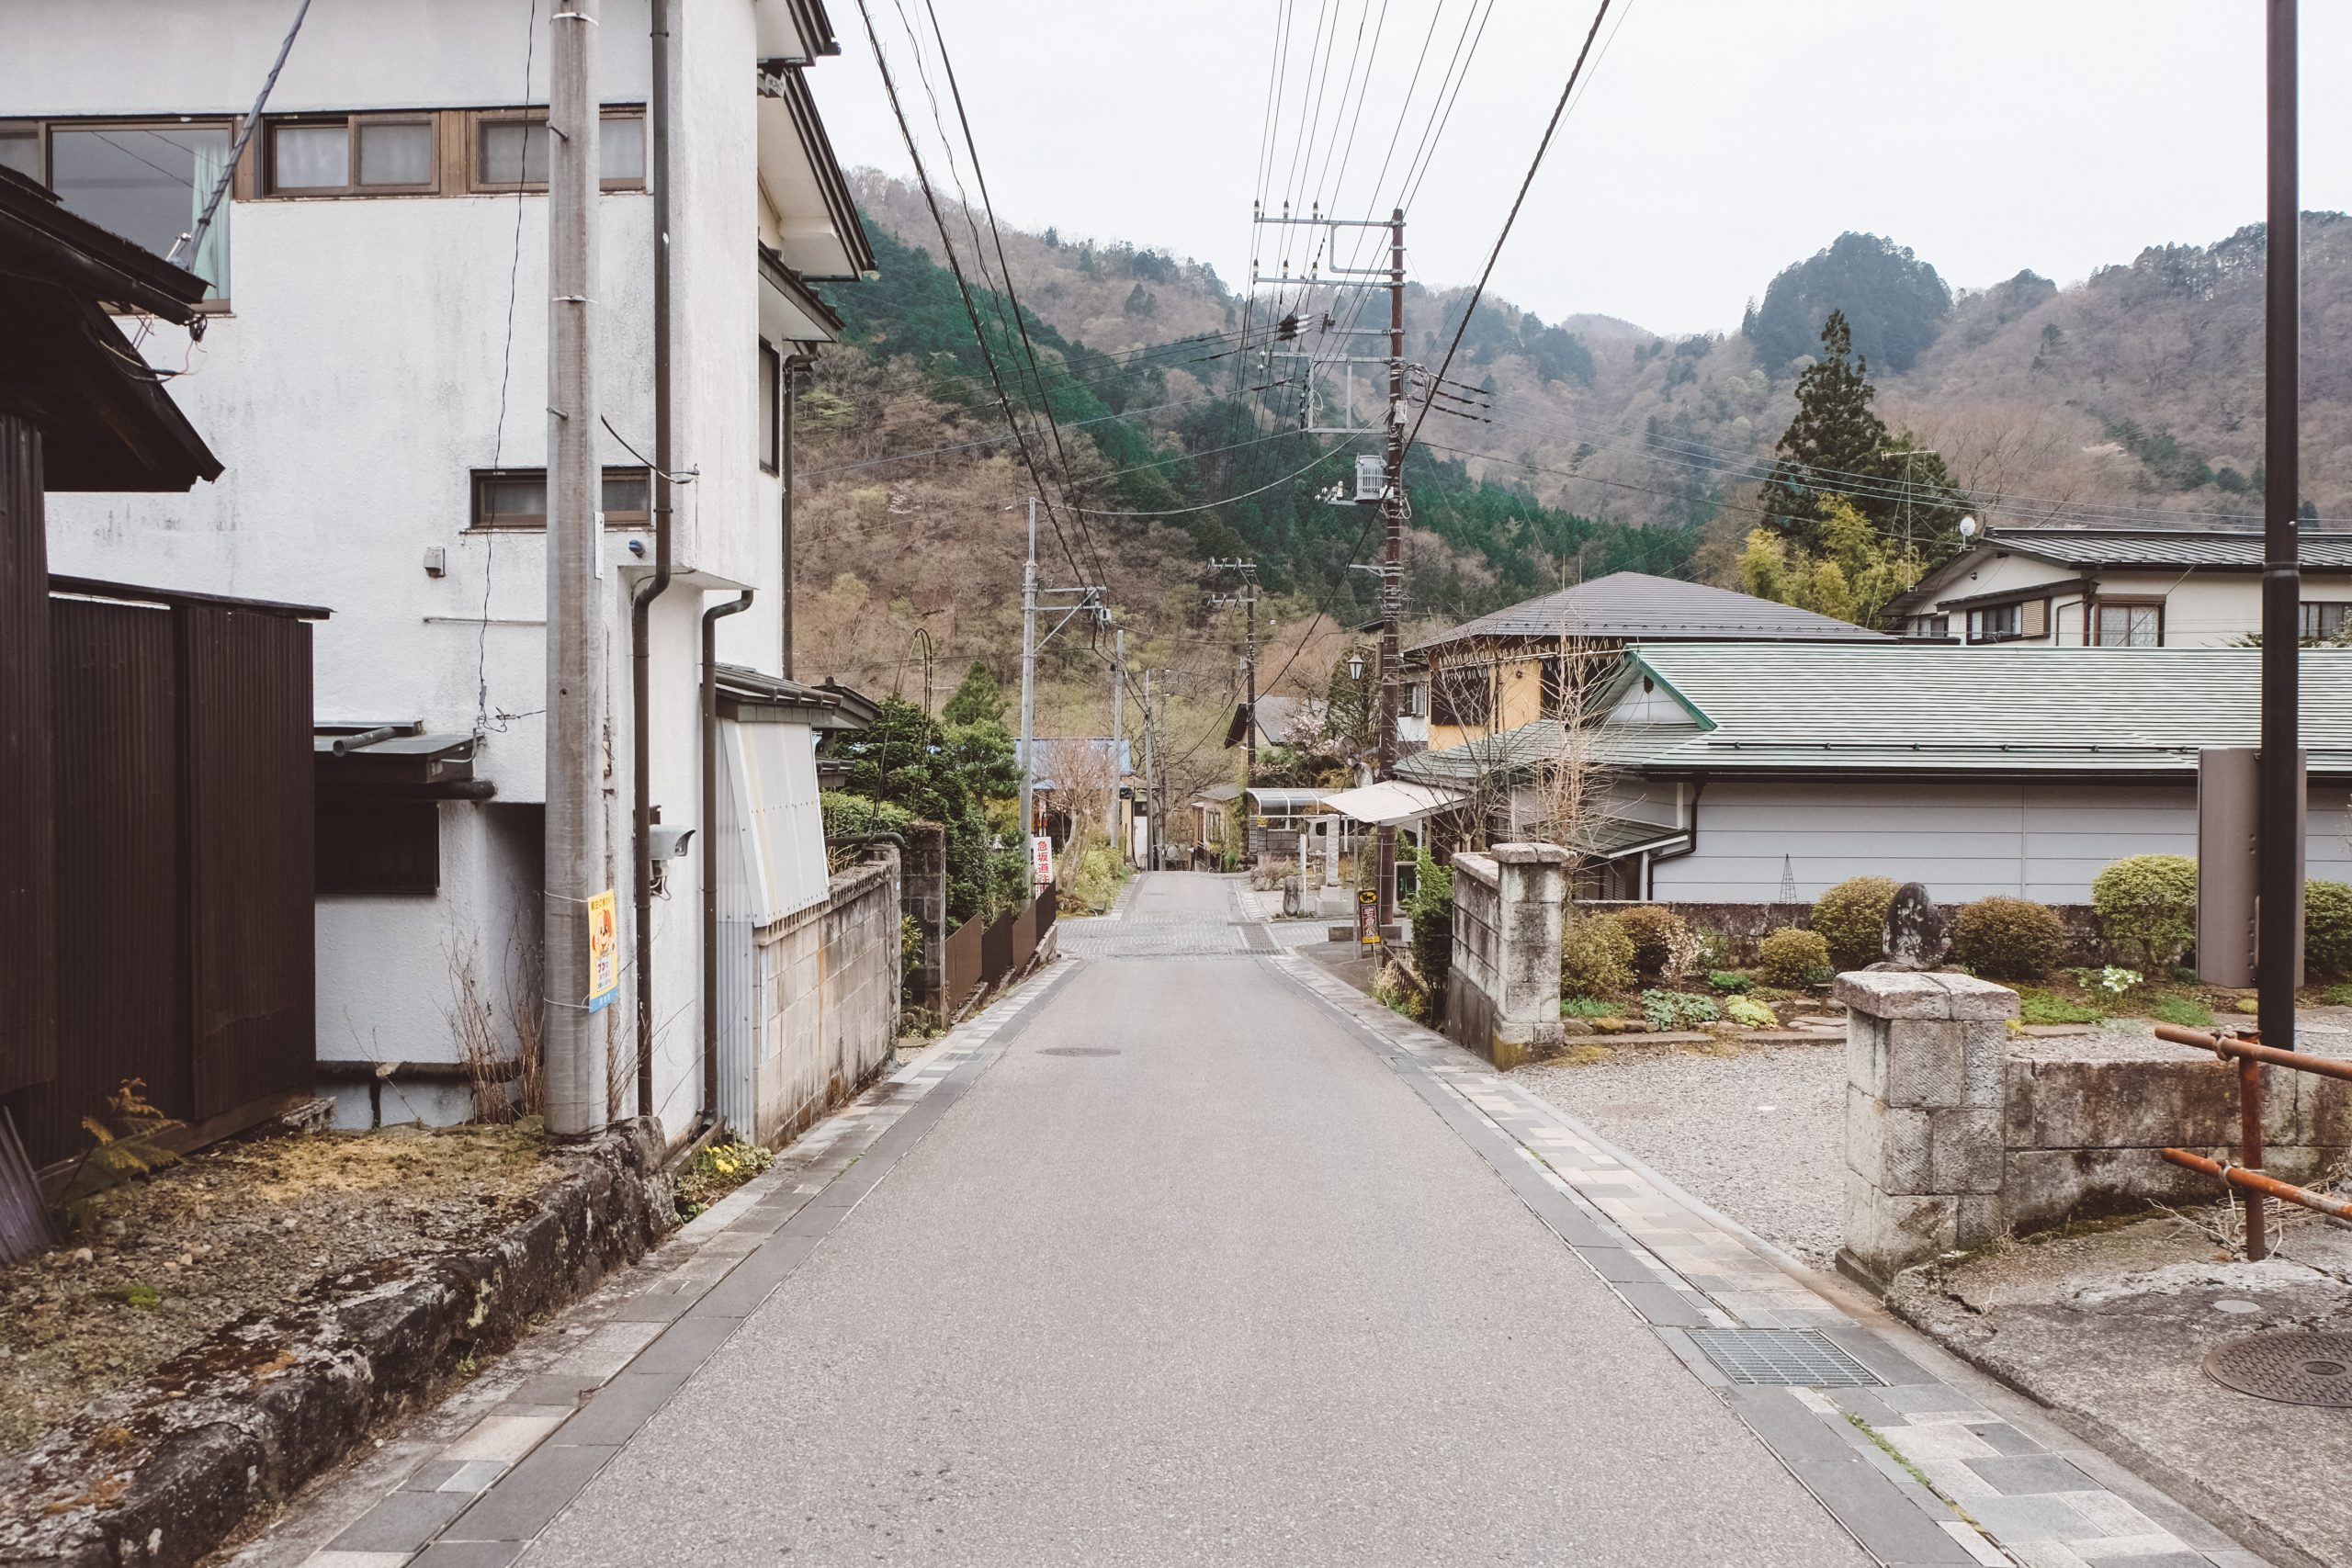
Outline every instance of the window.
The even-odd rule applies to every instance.
[[[2304,602],[2300,606],[2300,637],[2305,640],[2333,640],[2344,636],[2348,624],[2352,624],[2352,603],[2324,602]]]
[[[471,188],[480,191],[505,191],[545,188],[548,174],[548,136],[545,113],[485,112],[475,115]],[[646,123],[641,109],[605,109],[599,133],[601,186],[606,189],[644,189],[647,163]]]
[[[168,255],[183,234],[188,233],[226,168],[232,141],[229,125],[172,121],[129,125],[51,124],[48,133],[49,186],[64,208],[160,255]],[[226,299],[228,288],[230,203],[223,199],[197,254],[181,254],[176,263],[209,281],[209,299]]]
[[[477,470],[472,477],[471,529],[544,530],[547,525],[547,481],[544,468]],[[649,470],[639,468],[605,468],[603,474],[601,503],[606,527],[626,529],[647,526],[650,519]]]
[[[1914,615],[1910,624],[1911,636],[1923,637],[1946,638],[1951,636],[1950,625],[1951,617],[1946,614]]]
[[[1968,615],[1968,640],[1974,642],[2001,640],[2019,637],[2020,606],[2015,604],[1971,610]]]
[[[357,116],[271,122],[267,143],[267,188],[277,196],[425,193],[436,191],[437,119],[431,114]]]
[[[781,356],[774,346],[762,340],[758,344],[758,405],[760,423],[760,463],[763,470],[773,473],[780,471],[782,441],[780,389],[782,371]]]
[[[38,181],[43,178],[43,171],[39,127],[30,125],[0,125],[0,166]]]
[[[1472,664],[1432,671],[1432,724],[1442,727],[1480,727],[1487,721],[1492,704],[1490,669],[1485,665]]]
[[[2093,630],[2095,646],[2105,647],[2155,648],[2162,645],[2162,603],[2133,603],[2100,602],[2096,605]]]

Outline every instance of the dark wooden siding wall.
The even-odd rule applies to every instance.
[[[41,446],[36,430],[23,419],[0,412],[0,929],[6,931],[5,958],[0,958],[0,1094],[52,1077],[57,1065],[53,935],[48,915],[55,881],[50,824],[51,807],[49,631]]]
[[[314,1055],[313,815],[310,626],[288,616],[211,605],[48,599],[57,878],[53,902],[60,1046],[53,1071],[21,1095],[27,1151],[37,1167],[73,1156],[89,1142],[79,1123],[127,1078],[144,1078],[152,1102],[192,1124],[311,1084]]]
[[[51,840],[47,572],[40,441],[31,424],[0,412],[0,930],[7,932],[0,959],[0,1094],[52,1077],[57,1065],[53,937],[48,914],[55,879]]]

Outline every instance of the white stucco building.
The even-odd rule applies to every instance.
[[[2041,527],[1995,530],[1935,569],[1888,607],[1883,624],[1899,633],[1961,642],[2136,648],[2229,646],[2259,630],[2263,538],[2259,528],[2207,529]],[[2352,536],[2306,530],[2301,542],[2302,636],[2332,639],[2352,628]]]
[[[54,572],[329,606],[316,639],[316,714],[326,735],[402,729],[350,757],[352,789],[322,739],[318,1051],[322,1060],[452,1062],[470,986],[510,1045],[538,940],[542,810],[548,296],[546,146],[549,10],[534,0],[314,0],[212,232],[188,264],[215,285],[202,338],[156,324],[141,347],[229,468],[191,495],[60,495],[50,509]],[[752,589],[749,611],[717,623],[720,662],[781,675],[787,365],[836,325],[807,284],[869,274],[873,259],[802,72],[838,51],[819,0],[673,0],[670,61],[674,465],[674,584],[651,608],[650,797],[667,825],[698,826],[700,615]],[[17,0],[0,10],[0,162],[49,184],[65,206],[160,252],[191,225],[294,16],[281,0]],[[650,562],[653,219],[647,118],[651,56],[647,0],[605,0],[596,34],[604,117],[600,333],[613,867],[624,923],[630,905],[629,594]],[[676,1137],[698,1105],[702,1020],[699,867],[693,858],[670,863],[650,936],[657,1070],[653,1108]],[[393,1078],[385,1119],[462,1113],[461,1087]],[[638,971],[626,965],[619,1004],[606,1010],[616,1077],[629,1077]],[[782,901],[825,897],[821,837],[793,852],[805,871]],[[815,834],[813,770],[789,784],[797,841]],[[343,1098],[365,1120],[365,1090]]]

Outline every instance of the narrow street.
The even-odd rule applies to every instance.
[[[2143,1568],[2257,1568],[2256,1560],[1990,1386],[1850,1315],[1716,1217],[1475,1058],[1374,1005],[1287,948],[1314,928],[1270,922],[1242,879],[1176,873],[1144,875],[1112,917],[1067,923],[1062,957],[796,1144],[775,1168],[703,1215],[630,1277],[574,1310],[385,1451],[306,1499],[237,1560],[248,1568],[608,1568],[679,1561],[1039,1564],[1490,1562],[1679,1565],[2040,1564],[2128,1554]],[[2007,1555],[1984,1533],[2053,1543],[2077,1556]]]

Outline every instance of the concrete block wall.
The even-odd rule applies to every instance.
[[[1449,1036],[1505,1067],[1557,1051],[1561,1043],[1559,966],[1569,854],[1558,845],[1505,842],[1484,853],[1461,853],[1453,856],[1453,954],[1447,980],[1445,1027]]]
[[[896,1043],[900,980],[900,889],[898,860],[894,855],[835,876],[827,901],[761,929],[754,938],[758,992],[757,1139],[771,1145],[786,1140],[853,1095],[884,1067]]]
[[[2086,1051],[2082,1042],[2017,1039],[2008,1029],[2018,1000],[2008,989],[1965,975],[1871,970],[1838,976],[1835,994],[1849,1008],[1843,1271],[1881,1288],[1905,1269],[1948,1251],[1976,1248],[2007,1235],[2158,1202],[2205,1202],[2221,1195],[2217,1180],[2163,1161],[2158,1151],[2170,1145],[2232,1161],[2238,1157],[2238,1097],[2235,1068],[2186,1046],[2175,1056]],[[2284,1069],[2264,1068],[2265,1169],[2283,1179],[2308,1184],[2343,1169],[2352,1140],[2352,1085]]]

